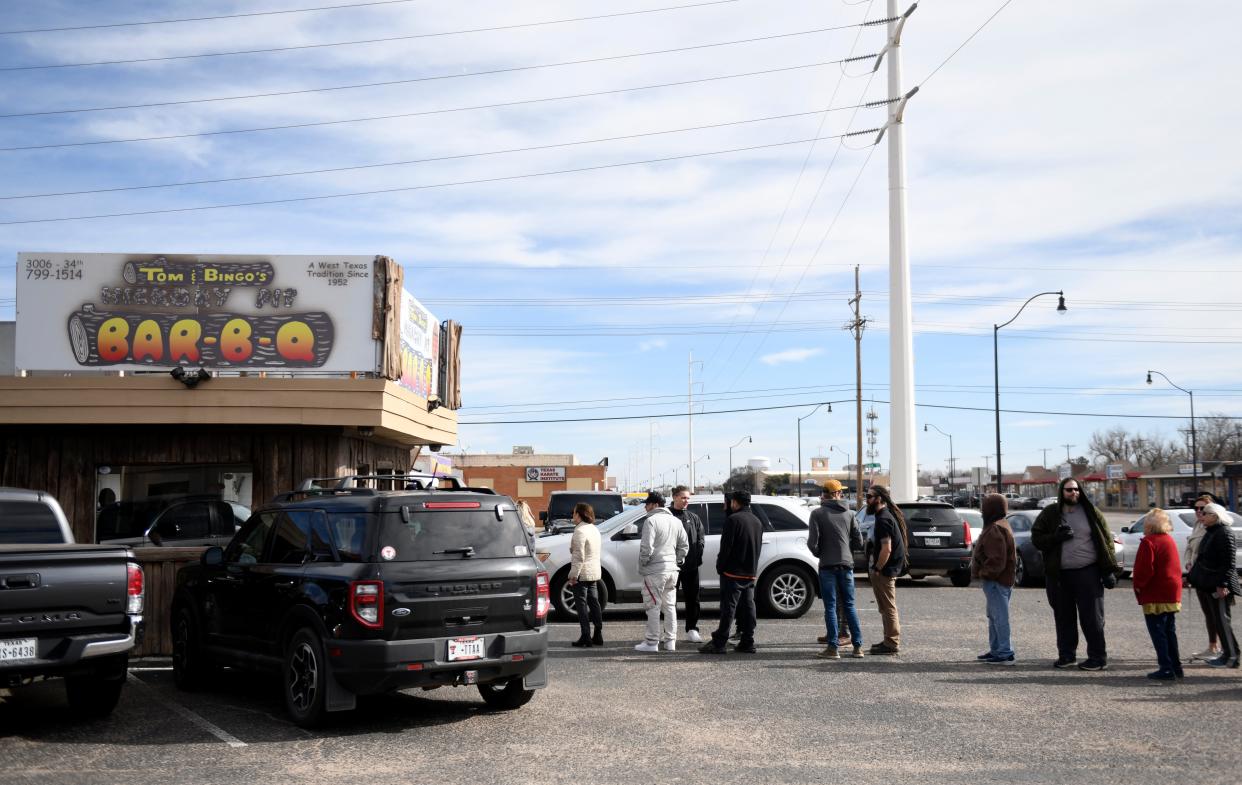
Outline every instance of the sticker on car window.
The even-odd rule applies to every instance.
[[[527,546],[523,545],[515,545],[514,548],[514,556],[529,556],[529,550]]]
[[[390,561],[396,558],[397,552],[393,546],[384,546],[380,551],[381,558],[387,561]]]

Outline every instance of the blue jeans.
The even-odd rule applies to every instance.
[[[838,639],[838,628],[837,609],[839,592],[842,601],[853,645],[858,647],[863,645],[860,623],[855,604],[853,567],[837,567],[833,568],[821,568],[819,573],[829,647],[835,647]]]
[[[1159,669],[1162,673],[1175,674],[1182,671],[1179,649],[1176,632],[1175,613],[1169,612],[1158,614],[1145,614],[1144,618],[1157,656]]]
[[[1012,588],[991,580],[984,579],[981,584],[985,595],[989,637],[989,651],[996,658],[1006,658],[1014,655],[1010,638],[1009,605]]]

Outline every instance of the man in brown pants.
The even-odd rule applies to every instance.
[[[873,485],[866,495],[867,512],[874,516],[874,522],[869,570],[869,578],[883,622],[884,639],[870,648],[871,655],[894,655],[899,653],[900,643],[900,623],[895,594],[895,579],[904,571],[907,552],[907,539],[905,522],[900,510],[893,504],[888,488]]]

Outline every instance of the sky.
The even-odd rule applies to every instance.
[[[510,452],[515,444],[609,465],[626,490],[674,480],[717,481],[752,457],[796,473],[800,429],[804,472],[815,454],[827,454],[834,468],[855,461],[854,342],[847,329],[856,265],[860,266],[864,397],[878,433],[875,461],[888,468],[888,151],[873,131],[884,124],[888,84],[873,57],[885,43],[885,3],[795,0],[619,0],[509,3],[497,0],[150,2],[91,0],[8,0],[0,37],[0,260],[24,251],[390,255],[404,265],[407,286],[436,316],[464,324],[459,443],[445,452]],[[1144,375],[1153,368],[1195,393],[1196,414],[1242,415],[1242,167],[1235,137],[1242,112],[1227,93],[1242,65],[1232,34],[1242,20],[1237,3],[1205,2],[1184,8],[1143,0],[927,0],[910,15],[902,40],[903,90],[917,88],[904,121],[919,467],[945,469],[951,443],[959,472],[994,462],[992,325],[1008,321],[1032,294],[1063,289],[1069,311],[1057,315],[1055,297],[1038,298],[998,334],[1005,470],[1086,455],[1091,432],[1115,426],[1177,438],[1189,412],[1188,395]],[[15,265],[0,264],[0,319],[14,318]],[[688,390],[693,396],[693,447],[686,418]]]

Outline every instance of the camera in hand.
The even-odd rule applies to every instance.
[[[1054,533],[1055,538],[1060,542],[1064,542],[1073,539],[1074,533],[1072,528],[1068,523],[1062,522],[1057,528]]]

